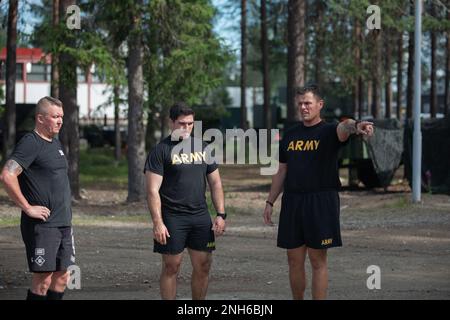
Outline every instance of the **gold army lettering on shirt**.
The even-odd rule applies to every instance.
[[[317,150],[320,142],[320,140],[297,140],[295,141],[291,141],[288,146],[287,151],[313,151]]]
[[[178,154],[173,154],[172,157],[172,165],[177,164],[183,164],[181,163],[188,164],[200,161],[206,161],[206,152],[195,152],[188,154],[184,153]]]

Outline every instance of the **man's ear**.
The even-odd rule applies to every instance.
[[[40,114],[36,114],[36,119],[39,123],[43,123],[43,122],[44,115]]]
[[[322,109],[324,105],[324,101],[322,100],[320,100],[319,103],[319,109],[321,110]]]

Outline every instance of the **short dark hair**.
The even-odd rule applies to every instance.
[[[195,116],[195,112],[188,106],[183,102],[176,102],[170,109],[170,111],[169,116],[172,121],[174,121],[178,119],[178,117],[183,116],[191,115]]]
[[[322,100],[323,98],[322,92],[320,90],[317,84],[308,84],[303,87],[297,89],[296,91],[296,95],[303,95],[309,92],[311,92],[318,100]]]

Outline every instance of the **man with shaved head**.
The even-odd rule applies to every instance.
[[[48,96],[39,100],[36,107],[35,124],[34,130],[23,137],[17,144],[13,152],[2,170],[0,177],[10,198],[22,210],[21,219],[21,232],[26,249],[26,253],[29,269],[33,274],[31,287],[28,291],[27,300],[61,300],[63,296],[69,277],[68,267],[76,262],[72,229],[71,193],[68,175],[68,164],[59,140],[55,138],[62,126],[64,113],[62,103],[57,99]]]

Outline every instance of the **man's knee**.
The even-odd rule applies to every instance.
[[[302,267],[303,266],[303,262],[299,257],[288,255],[288,263],[289,267],[294,268]]]
[[[296,249],[297,250],[288,250],[287,252],[288,264],[290,269],[304,269],[305,256],[304,252],[301,251]]]
[[[194,272],[205,275],[208,275],[211,267],[212,259],[208,257],[209,258],[202,259],[202,260],[197,262],[194,266]]]
[[[175,276],[179,273],[181,265],[181,261],[163,261],[163,273],[168,276]]]
[[[322,251],[316,250],[313,254],[310,250],[309,254],[309,258],[311,263],[311,265],[314,270],[319,270],[328,268],[327,267],[327,260],[326,251]]]

